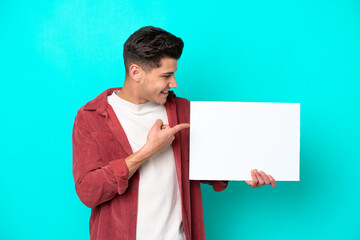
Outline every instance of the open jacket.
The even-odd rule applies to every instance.
[[[76,191],[81,201],[91,209],[90,226],[90,240],[136,239],[136,229],[138,196],[139,176],[138,170],[128,181],[129,171],[125,162],[125,158],[133,153],[125,133],[112,108],[107,102],[107,96],[112,94],[113,90],[121,90],[121,88],[112,88],[105,91],[82,107],[76,115],[73,130],[73,173]],[[175,139],[172,144],[181,199],[183,224],[186,240],[205,239],[205,235],[202,202],[201,196],[200,181],[189,180],[189,129],[185,129],[175,134]],[[185,99],[176,97],[174,93],[170,92],[165,106],[170,127],[172,127],[180,123],[190,123],[190,102]],[[220,191],[226,188],[228,182],[216,181],[212,182],[206,181],[205,183],[212,184],[215,191]]]

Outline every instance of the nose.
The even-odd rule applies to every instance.
[[[177,88],[177,84],[175,76],[174,75],[171,79],[170,84],[169,82],[169,87],[172,88]]]

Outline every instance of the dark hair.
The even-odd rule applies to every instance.
[[[148,26],[141,28],[132,34],[127,40],[124,45],[124,49],[123,54],[126,71],[127,75],[129,70],[130,65],[135,63],[139,65],[146,70],[152,70],[150,69],[161,67],[161,59],[165,57],[173,58],[177,60],[180,58],[184,45],[183,41],[179,38],[168,32],[160,28],[156,28],[151,26]]]

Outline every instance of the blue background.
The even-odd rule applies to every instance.
[[[301,149],[300,182],[279,182],[275,189],[268,186],[254,190],[243,182],[231,182],[225,192],[215,193],[210,186],[202,185],[206,233],[208,239],[360,239],[359,143],[360,63],[360,2],[355,0],[253,1],[103,1],[97,0],[11,1],[1,0],[0,7],[1,151],[2,170],[0,175],[1,195],[0,239],[88,239],[90,209],[81,203],[75,192],[72,174],[72,145],[71,140],[74,117],[78,109],[107,88],[122,86],[125,74],[122,56],[123,44],[130,34],[141,27],[149,25],[160,27],[182,38],[185,43],[183,55],[178,63],[176,94],[191,100],[261,102],[301,102]]]

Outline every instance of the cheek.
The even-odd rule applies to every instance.
[[[153,91],[153,83],[148,79],[143,79],[145,80],[141,83],[141,87],[145,93],[152,93]]]
[[[168,87],[167,86],[167,85],[165,81],[161,81],[154,83],[155,84],[151,87],[153,87],[153,91],[159,93]]]
[[[145,78],[142,84],[142,88],[143,88],[145,92],[157,95],[161,95],[160,92],[167,88],[167,81],[164,79],[160,77],[161,78]]]

